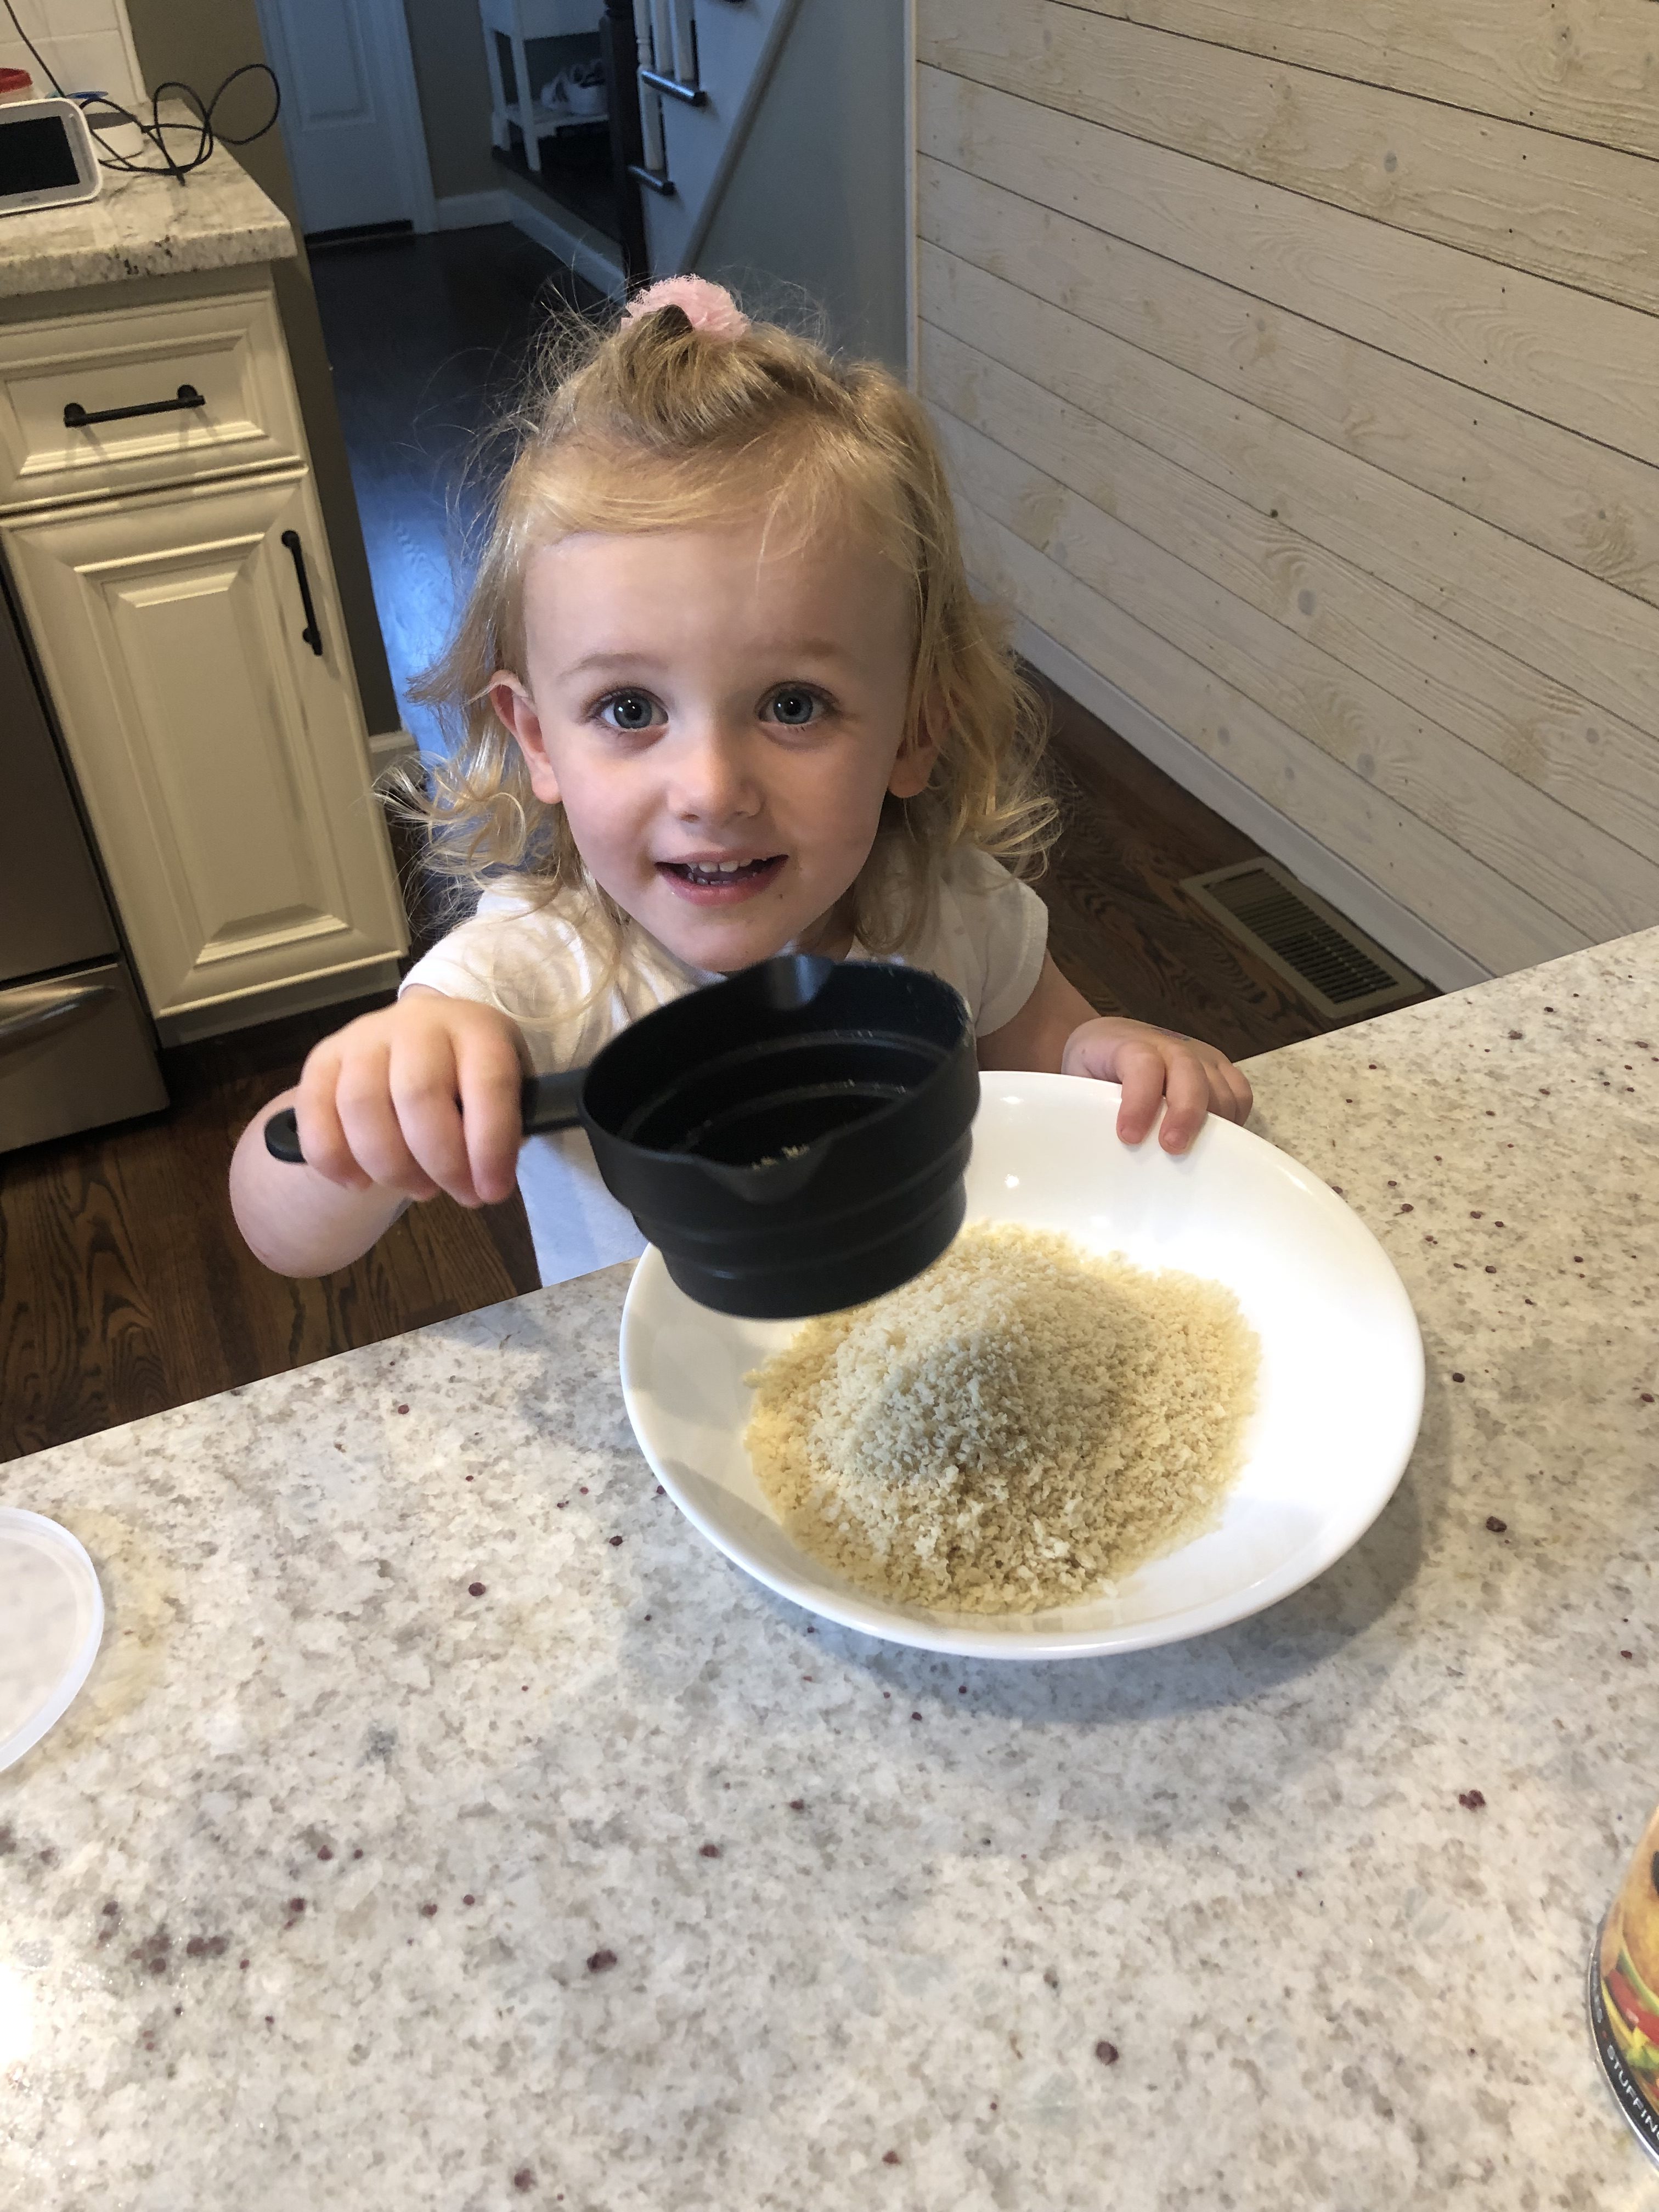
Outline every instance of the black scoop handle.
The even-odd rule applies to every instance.
[[[584,1067],[526,1079],[520,1089],[523,1132],[526,1135],[575,1126],[580,1121],[580,1099],[587,1069]],[[264,1127],[265,1146],[272,1157],[289,1165],[304,1164],[294,1109],[285,1109],[270,1117]]]

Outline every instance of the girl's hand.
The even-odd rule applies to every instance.
[[[1116,1016],[1097,1016],[1083,996],[1060,973],[1050,955],[1024,1007],[1006,1026],[978,1040],[981,1069],[1055,1071],[1075,1076],[1119,1081],[1123,1092],[1116,1127],[1121,1140],[1138,1145],[1150,1130],[1163,1097],[1169,1101],[1159,1138],[1163,1149],[1177,1155],[1190,1147],[1209,1110],[1242,1122],[1251,1110],[1252,1093],[1244,1076],[1217,1049],[1174,1032]]]
[[[1252,1092],[1245,1076],[1217,1048],[1179,1034],[1118,1017],[1096,1017],[1074,1028],[1063,1048],[1061,1073],[1070,1075],[1118,1081],[1123,1091],[1115,1131],[1124,1143],[1139,1145],[1152,1127],[1161,1100],[1168,1101],[1158,1139],[1162,1149],[1176,1156],[1188,1150],[1210,1111],[1242,1123],[1251,1111]]]
[[[349,1191],[386,1190],[420,1201],[442,1190],[466,1207],[500,1202],[514,1190],[521,1133],[520,1083],[527,1069],[520,1033],[510,1018],[494,1008],[416,987],[395,1005],[361,1018],[315,1047],[307,1060],[294,1103],[306,1164],[330,1183]]]

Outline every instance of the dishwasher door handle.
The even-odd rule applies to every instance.
[[[49,1028],[57,1028],[82,1017],[117,995],[110,984],[104,982],[48,982],[0,992],[0,1054],[25,1047]]]

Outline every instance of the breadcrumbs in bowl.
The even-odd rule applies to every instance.
[[[757,1479],[794,1542],[871,1593],[900,1602],[985,1613],[1028,1612],[1072,1603],[1189,1540],[1213,1522],[1239,1463],[1243,1433],[1254,1399],[1260,1348],[1231,1291],[1183,1273],[1148,1271],[1086,1251],[1068,1237],[1012,1224],[970,1225],[933,1267],[884,1299],[807,1322],[787,1347],[747,1379],[756,1391],[745,1443]]]

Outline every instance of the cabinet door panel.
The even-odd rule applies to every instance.
[[[283,665],[286,643],[276,629],[267,538],[257,531],[242,538],[113,565],[97,578],[121,673],[131,685],[139,727],[167,734],[146,763],[152,786],[151,811],[157,842],[168,848],[168,875],[199,962],[214,962],[270,934],[340,927],[348,899],[334,854],[313,833],[325,805],[307,756],[295,686]],[[256,732],[261,743],[236,743],[231,734]]]
[[[6,550],[152,1010],[159,1016],[401,951],[406,935],[352,687],[338,658],[341,630],[322,528],[307,473],[299,473],[23,520],[4,526]],[[324,651],[310,647],[288,532],[299,535]]]

